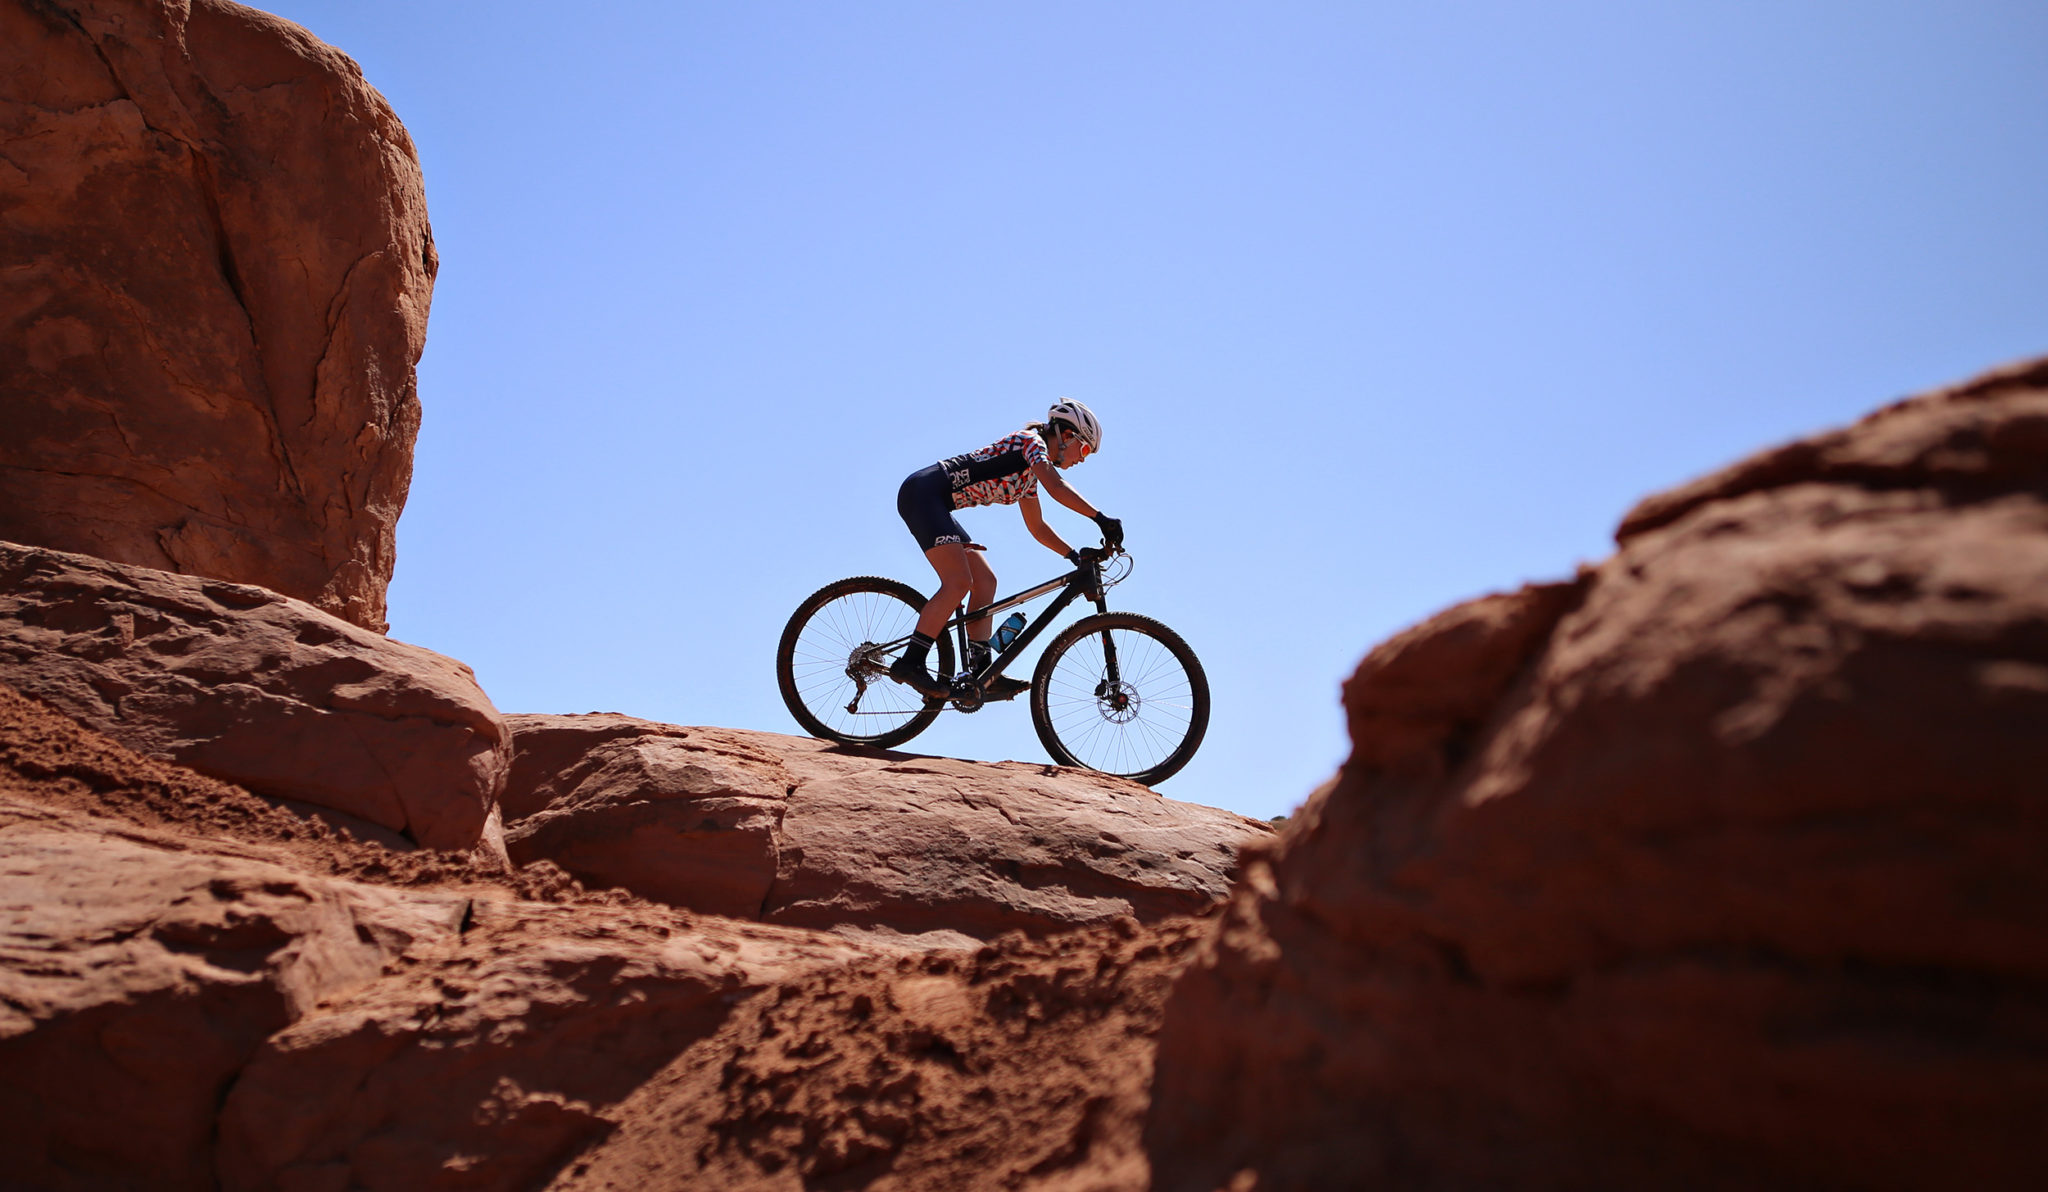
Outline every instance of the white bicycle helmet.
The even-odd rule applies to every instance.
[[[1100,421],[1092,411],[1083,403],[1069,399],[1062,398],[1049,408],[1046,420],[1049,425],[1064,423],[1078,432],[1093,452],[1100,452],[1102,432]]]

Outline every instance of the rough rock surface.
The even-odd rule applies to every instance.
[[[388,853],[178,767],[145,759],[0,686],[0,1068],[0,1147],[8,1186],[47,1188],[521,1188],[545,1177],[582,1142],[614,1125],[604,1112],[757,990],[873,954],[835,936],[691,917],[616,895],[589,897],[548,867],[511,881],[458,854]]]
[[[692,920],[662,908],[580,908],[477,898],[461,928],[415,945],[375,983],[331,1001],[270,1037],[245,1068],[220,1113],[221,1183],[229,1190],[313,1187],[392,1189],[531,1187],[622,1120],[615,1106],[686,1048],[716,1029],[735,1006],[763,988],[860,958],[853,944],[832,937],[714,919]]]
[[[356,845],[324,824],[299,818],[234,787],[135,754],[8,688],[0,687],[0,1069],[0,1143],[8,1186],[54,1189],[116,1187],[212,1188],[219,1098],[264,1039],[328,995],[370,980],[413,940],[455,932],[476,887],[512,896],[505,883],[467,857]],[[574,889],[557,874],[520,890],[531,896]]]
[[[388,852],[177,766],[145,758],[0,686],[0,1071],[0,1183],[43,1189],[166,1188],[526,1189],[540,1186],[1140,1189],[1148,1163],[1138,1144],[1160,1004],[1206,922],[1181,920],[1143,928],[1130,919],[1038,941],[1017,932],[970,951],[908,951],[827,934],[693,915],[612,892],[588,895],[545,863],[503,876],[458,853]]]
[[[507,789],[516,806],[532,808],[551,793],[554,801],[513,822],[506,841],[517,862],[548,859],[592,885],[621,887],[641,896],[708,913],[758,919],[776,872],[779,822],[792,781],[776,753],[750,744],[751,734],[661,725],[612,714],[583,716],[509,716],[514,761]]]
[[[115,827],[0,797],[0,1068],[0,1141],[10,1186],[211,1188],[213,1134],[220,1097],[264,1040],[331,993],[369,981],[406,942],[430,934],[453,935],[466,901],[456,895],[405,894],[305,875],[260,860],[166,848],[150,832]]]
[[[1145,921],[1204,912],[1227,893],[1240,843],[1269,835],[1269,825],[1228,812],[1163,799],[1140,785],[1085,771],[1011,762],[988,764],[839,747],[808,738],[734,730],[669,726],[608,714],[583,716],[511,715],[514,761],[504,805],[525,815],[508,823],[507,844],[515,860],[549,859],[590,885],[611,885],[689,909],[798,926],[927,935],[961,945],[1019,929],[1035,934],[1131,915]]]
[[[1345,689],[1355,754],[1264,855],[1249,860],[1217,939],[1175,990],[1163,1029],[1147,1140],[1160,1190],[1229,1187],[1820,1188],[2039,1187],[2048,1177],[2048,869],[2048,471],[2048,361],[1885,408],[1849,429],[1780,449],[1644,503],[1624,522],[1619,553],[1571,583],[1529,589],[1453,609],[1375,649]]]
[[[503,857],[496,805],[510,755],[503,722],[464,664],[387,638],[267,590],[0,542],[0,678],[135,749],[271,796],[341,811],[435,848],[482,848]]]
[[[0,0],[0,374],[7,382],[6,433],[0,435],[0,538],[272,588],[381,633],[396,522],[406,497],[419,412],[413,373],[423,342],[436,260],[414,148],[400,123],[350,59],[282,19],[221,0]]]
[[[927,953],[866,964],[756,998],[621,1104],[622,1129],[593,1146],[550,1186],[558,1192],[697,1187],[743,1192],[844,1188],[1043,1192],[1137,1192],[1148,1185],[1149,1164],[1139,1141],[1152,1074],[1153,1037],[1168,990],[1207,925],[1175,919],[1146,929],[1126,920],[1037,941],[1014,934],[973,952]]]

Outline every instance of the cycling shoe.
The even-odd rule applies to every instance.
[[[932,678],[923,662],[900,656],[887,673],[891,679],[909,686],[928,699],[946,699],[950,694],[950,687]]]

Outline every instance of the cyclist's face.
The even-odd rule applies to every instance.
[[[1062,430],[1060,460],[1058,461],[1061,467],[1070,467],[1088,458],[1092,453],[1092,449],[1080,435],[1074,432]]]

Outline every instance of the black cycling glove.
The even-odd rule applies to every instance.
[[[1124,536],[1121,520],[1099,513],[1093,518],[1100,528],[1107,546],[1117,548],[1123,545]]]

